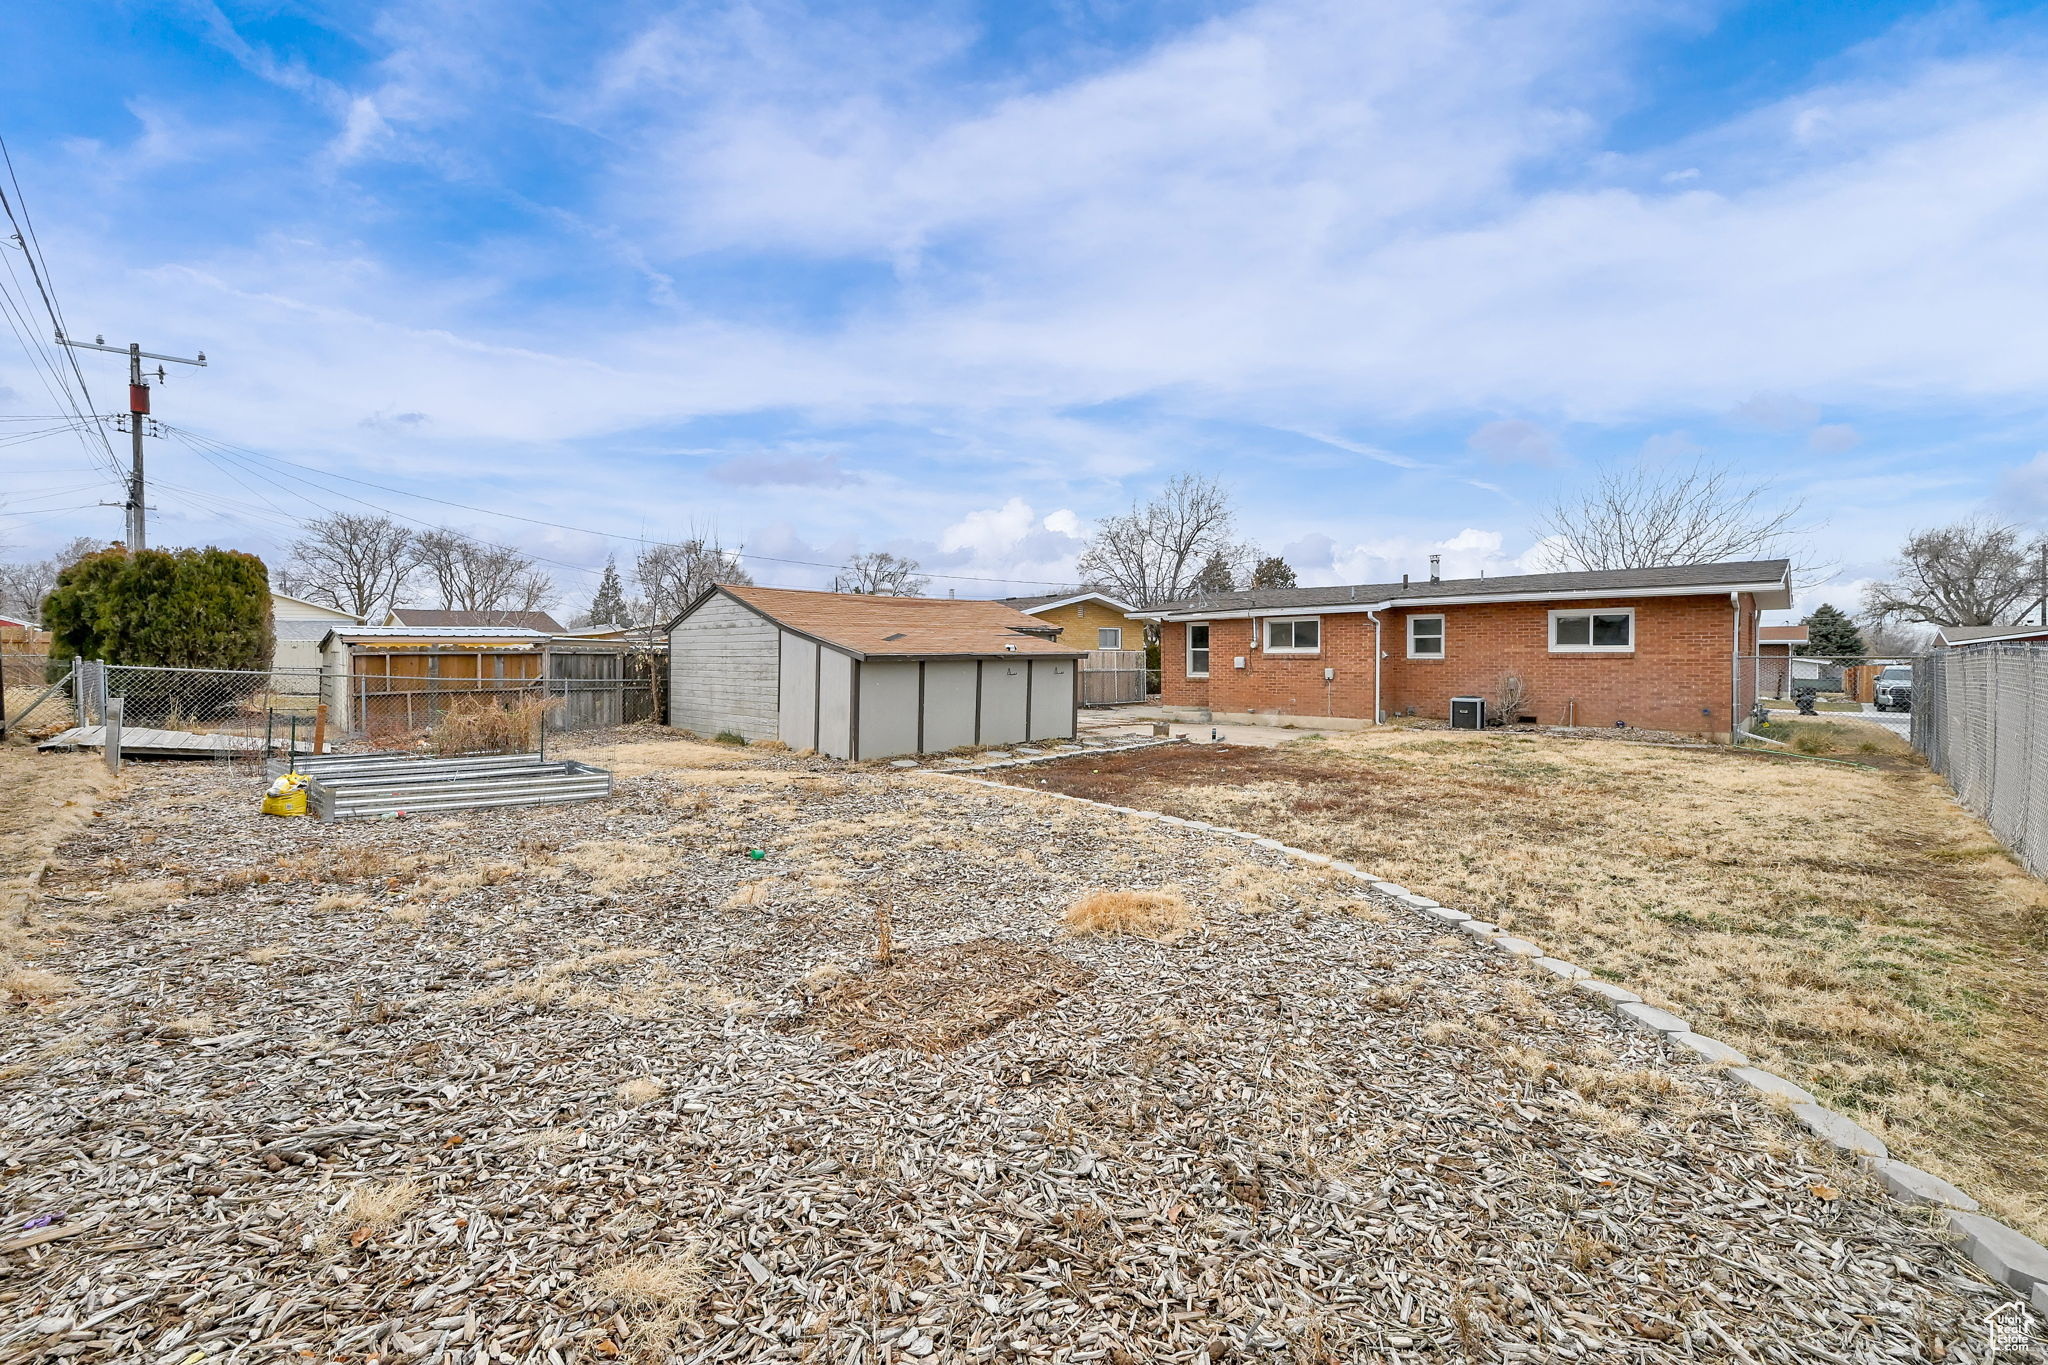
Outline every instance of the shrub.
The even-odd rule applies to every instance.
[[[739,746],[745,746],[748,742],[745,737],[734,731],[725,730],[718,733],[714,738],[717,743]]]
[[[207,719],[235,708],[242,697],[265,686],[274,650],[267,569],[256,556],[216,548],[130,551],[119,545],[82,559],[64,570],[44,604],[44,619],[53,636],[49,657],[53,666],[77,658],[106,660],[110,664],[184,669],[247,671],[243,677],[201,673],[155,675],[145,687],[126,687],[130,723],[157,724],[173,718]]]

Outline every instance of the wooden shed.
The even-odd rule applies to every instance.
[[[752,741],[772,739],[839,758],[868,759],[944,751],[955,747],[1069,738],[1076,734],[1077,665],[1083,651],[1059,642],[1057,630],[998,602],[900,597],[719,585],[703,595],[670,626],[669,724],[708,736],[730,732]]]

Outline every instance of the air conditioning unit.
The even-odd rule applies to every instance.
[[[1450,728],[1458,729],[1481,730],[1486,727],[1486,703],[1483,697],[1455,697],[1450,699]]]

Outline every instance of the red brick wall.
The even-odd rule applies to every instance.
[[[1615,599],[1465,605],[1383,611],[1381,705],[1386,712],[1446,718],[1452,696],[1496,697],[1504,672],[1519,673],[1530,696],[1524,711],[1551,725],[1570,717],[1579,725],[1610,726],[1616,723],[1688,733],[1723,733],[1729,728],[1733,620],[1727,595],[1673,598]],[[1185,623],[1167,622],[1162,627],[1162,701],[1229,712],[1277,711],[1288,715],[1369,718],[1373,715],[1373,622],[1361,613],[1322,616],[1323,648],[1315,655],[1269,655],[1253,646],[1253,621],[1219,620],[1211,624],[1212,670],[1208,681],[1185,676]],[[1548,613],[1554,609],[1634,608],[1636,649],[1631,653],[1553,654],[1548,649]],[[1407,616],[1440,614],[1447,618],[1443,659],[1407,658]],[[1755,654],[1756,610],[1744,595],[1742,655]],[[1745,661],[1739,708],[1745,715],[1754,697],[1755,664]]]

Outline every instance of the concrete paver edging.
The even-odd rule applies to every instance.
[[[965,768],[924,770],[971,783],[1087,805],[1119,814],[1246,840],[1308,864],[1326,867],[1365,882],[1369,889],[1443,925],[1465,933],[1522,965],[1557,977],[1590,1003],[1600,1002],[1630,1026],[1656,1034],[1666,1046],[1691,1053],[1768,1101],[1788,1106],[1788,1115],[1820,1140],[1858,1162],[1888,1194],[1902,1203],[1940,1208],[1960,1253],[2048,1318],[2048,1247],[1979,1212],[1979,1203],[1947,1181],[1891,1157],[1885,1142],[1853,1120],[1820,1105],[1811,1093],[1789,1080],[1750,1065],[1747,1057],[1728,1043],[1694,1032],[1686,1020],[1648,1004],[1626,988],[1595,979],[1581,966],[1549,956],[1533,942],[1501,932],[1497,924],[1456,910],[1377,877],[1351,863],[1242,830],[971,776],[976,770],[1079,756],[1073,750]],[[1136,744],[1091,747],[1078,753],[1105,753],[1186,741],[1151,739]]]

